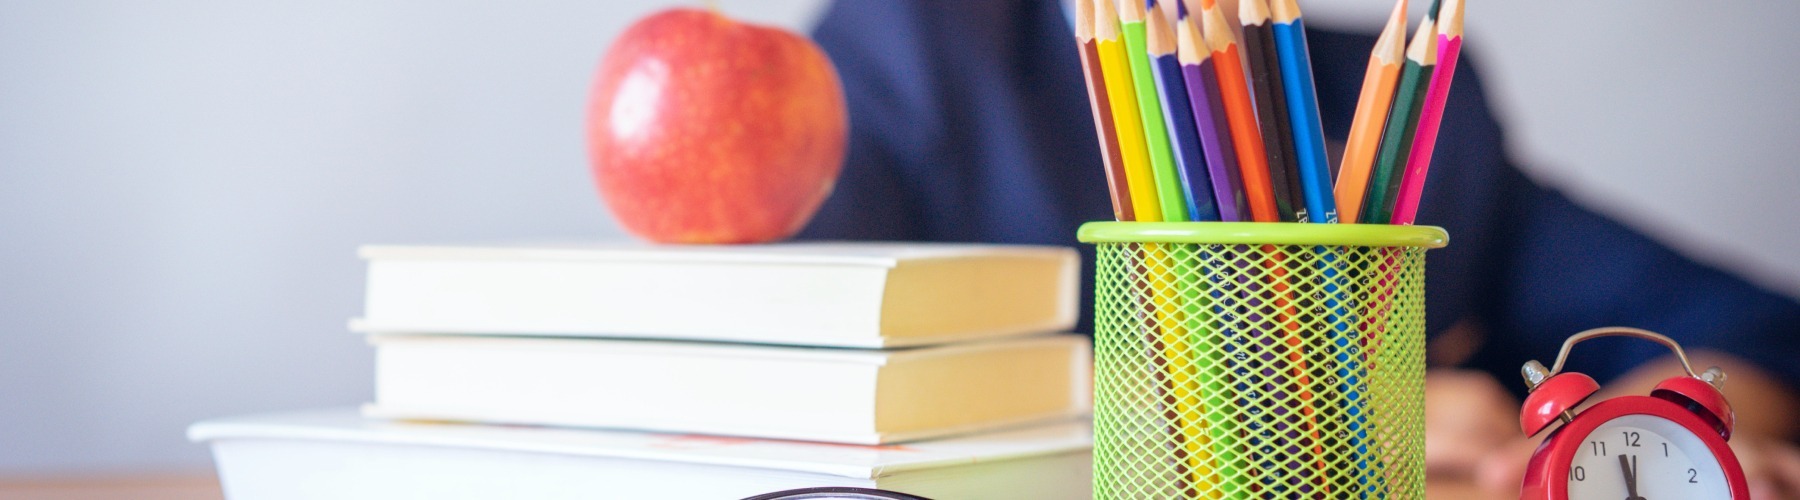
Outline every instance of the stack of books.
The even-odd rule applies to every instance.
[[[1087,498],[1091,497],[1090,354],[1086,337],[1064,333],[1077,318],[1078,256],[1066,248],[988,245],[839,243],[685,247],[608,246],[454,247],[376,246],[362,249],[369,266],[365,314],[351,323],[376,349],[376,400],[362,408],[218,419],[191,426],[189,437],[212,445],[227,495],[235,499],[326,498],[743,498],[786,489],[831,486],[880,488],[932,498]]]

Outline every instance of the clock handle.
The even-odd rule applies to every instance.
[[[1528,384],[1534,387],[1551,376],[1561,373],[1568,356],[1575,344],[1595,338],[1620,336],[1633,337],[1656,342],[1670,349],[1676,356],[1687,375],[1706,382],[1717,388],[1721,388],[1725,380],[1724,373],[1715,366],[1697,374],[1693,369],[1685,352],[1677,342],[1663,335],[1648,330],[1626,327],[1600,327],[1578,333],[1565,340],[1552,367],[1546,371],[1537,361],[1528,362],[1522,370]]]

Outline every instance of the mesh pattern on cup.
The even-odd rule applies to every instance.
[[[1100,243],[1098,247],[1096,306],[1095,492],[1097,498],[1411,498],[1423,497],[1424,247],[1388,247]]]

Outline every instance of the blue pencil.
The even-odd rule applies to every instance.
[[[1338,223],[1336,204],[1324,140],[1303,20],[1295,0],[1277,0],[1271,5],[1274,19],[1273,31],[1276,44],[1300,177],[1309,222],[1324,223]]]
[[[1326,349],[1337,379],[1321,391],[1329,395],[1320,406],[1328,421],[1338,421],[1344,424],[1341,435],[1344,457],[1327,448],[1324,459],[1329,462],[1343,461],[1326,468],[1334,476],[1346,474],[1348,478],[1328,478],[1327,486],[1349,487],[1358,492],[1357,498],[1367,498],[1367,491],[1377,483],[1370,475],[1367,441],[1367,402],[1363,397],[1365,386],[1361,364],[1362,355],[1349,302],[1348,286],[1340,282],[1345,275],[1339,256],[1345,249],[1319,246],[1313,248],[1321,257],[1313,270],[1320,279],[1302,278],[1315,286],[1321,300],[1316,309],[1326,320]],[[1304,23],[1296,0],[1276,0],[1272,2],[1273,32],[1279,57],[1302,188],[1310,223],[1338,223],[1333,184],[1325,148]],[[1351,498],[1346,494],[1335,492],[1337,498]]]
[[[1189,213],[1191,221],[1220,221],[1222,215],[1212,193],[1213,179],[1209,172],[1196,123],[1192,112],[1193,108],[1177,55],[1175,34],[1163,11],[1157,4],[1157,0],[1147,0],[1145,27],[1146,33],[1146,50],[1164,111],[1163,115]]]

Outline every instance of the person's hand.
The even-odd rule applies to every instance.
[[[1485,462],[1503,459],[1513,448],[1527,447],[1519,461],[1521,469],[1530,452],[1529,443],[1518,429],[1517,419],[1519,404],[1499,383],[1486,373],[1473,371],[1433,370],[1427,374],[1425,386],[1425,445],[1427,474],[1433,478],[1472,481]]]
[[[1491,377],[1481,372],[1443,370],[1429,373],[1426,379],[1426,469],[1433,480],[1473,481],[1484,490],[1500,495],[1517,495],[1527,462],[1546,432],[1535,438],[1524,437],[1516,422],[1520,404]],[[1750,483],[1752,499],[1800,499],[1800,447],[1780,439],[1739,432],[1729,441]]]
[[[1800,448],[1789,442],[1757,436],[1740,434],[1733,436],[1730,443],[1735,454],[1743,467],[1750,486],[1751,499],[1800,499]]]

